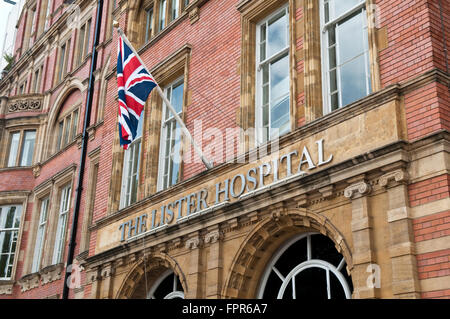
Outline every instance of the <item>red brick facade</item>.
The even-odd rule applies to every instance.
[[[200,6],[200,19],[192,24],[188,14],[149,46],[138,51],[149,70],[188,43],[192,47],[187,83],[188,99],[184,116],[187,128],[194,132],[194,121],[202,121],[203,130],[214,127],[224,132],[228,128],[237,128],[236,115],[240,106],[241,90],[240,58],[242,53],[241,14],[236,8],[239,0],[209,0]],[[379,62],[381,90],[393,85],[403,86],[435,71],[448,81],[450,77],[445,62],[442,28],[446,31],[447,48],[450,48],[450,2],[441,0],[444,23],[442,27],[438,0],[374,0],[378,9],[379,29],[387,33],[386,46],[379,51]],[[59,60],[59,46],[51,46],[43,61],[42,85],[40,91],[48,101],[49,108],[38,112],[43,116],[58,118],[58,114],[81,102],[76,140],[71,145],[56,154],[47,152],[42,144],[36,144],[35,150],[41,148],[39,176],[33,175],[33,168],[8,169],[0,165],[0,200],[4,194],[16,191],[32,192],[72,164],[76,166],[72,181],[72,204],[75,197],[80,155],[79,147],[83,124],[91,55],[78,68],[74,67],[78,30],[69,31],[71,40],[68,68],[69,77],[55,85],[55,70]],[[105,0],[97,66],[101,72],[110,58],[109,68],[105,73],[107,78],[96,81],[90,123],[95,130],[88,144],[87,154],[100,148],[98,176],[92,211],[92,224],[108,215],[108,202],[111,195],[111,180],[115,175],[112,151],[117,143],[117,88],[115,75],[117,32],[111,39],[107,39],[110,0]],[[450,130],[450,88],[437,80],[423,86],[417,85],[403,95],[407,142],[416,142],[438,132]],[[409,208],[413,208],[450,198],[450,175],[446,173],[408,185]],[[450,211],[446,210],[412,220],[415,243],[441,238],[450,238]],[[450,249],[416,255],[419,280],[450,276]],[[11,294],[0,294],[0,298],[41,298],[53,296],[61,297],[64,273],[60,279],[21,293],[21,286],[15,283]],[[29,57],[21,51],[26,39],[25,32],[28,15],[25,9],[18,24],[15,53],[20,69],[8,75],[12,78],[27,68]],[[77,238],[77,244],[82,239],[81,226],[85,213],[89,176],[92,166],[88,158],[85,172]],[[53,2],[52,28],[47,32],[60,36],[55,28],[65,29],[58,20],[63,13],[63,0],[57,0]],[[181,180],[186,180],[204,171],[203,163],[184,163]],[[24,255],[31,242],[28,229],[24,228],[16,255]],[[0,121],[8,121],[35,116],[34,112],[9,113],[0,114]],[[127,10],[114,10],[116,17],[126,34],[130,17]],[[0,92],[12,99],[18,94],[18,87],[6,85],[7,80],[1,79]],[[422,298],[450,298],[450,288],[444,290],[422,292]],[[24,221],[31,225],[36,210],[30,194]],[[24,268],[24,258],[18,258],[15,274],[15,282],[26,275],[28,270]],[[96,12],[95,1],[88,5],[94,9],[89,13],[92,20],[89,44],[93,43]],[[91,231],[88,256],[95,255],[97,240],[96,231]],[[303,0],[296,0],[295,22],[304,17]],[[304,36],[296,38],[296,50],[302,52],[305,46]],[[305,92],[300,92],[294,100],[299,107],[305,104]],[[202,148],[213,148],[220,142],[203,139]],[[295,68],[298,74],[304,73],[304,61],[299,59]],[[305,116],[301,116],[296,124],[300,131],[306,123]],[[83,292],[86,298],[91,296],[92,285],[86,285]],[[103,102],[100,89],[103,82],[106,87],[106,95]],[[71,229],[73,203],[69,215],[67,230]],[[33,42],[47,49],[38,36]],[[104,105],[103,118],[98,117],[100,105]],[[31,73],[28,77],[28,89],[32,86],[33,79]],[[149,150],[143,148],[143,158],[150,157]],[[75,257],[82,253],[78,244],[75,249]],[[82,282],[86,281],[86,273],[82,272]],[[144,132],[144,139],[149,138],[149,132]],[[144,115],[150,120],[150,111]],[[71,289],[70,298],[76,297]],[[38,15],[42,8],[38,5]],[[72,88],[66,88],[76,82]],[[65,255],[67,259],[67,241]]]

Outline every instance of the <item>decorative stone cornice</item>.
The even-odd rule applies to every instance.
[[[42,285],[61,279],[64,267],[64,263],[58,263],[60,264],[51,265],[46,267],[42,269],[39,273],[41,275],[42,281]]]
[[[21,279],[19,279],[18,283],[21,287],[21,291],[24,292],[34,288],[37,288],[39,285],[40,274],[38,273],[34,273],[23,276]]]
[[[371,186],[367,183],[365,181],[361,181],[361,182],[356,183],[349,186],[344,190],[344,196],[347,198],[358,197],[369,194],[371,190]]]
[[[379,180],[380,186],[385,187],[388,185],[389,181],[394,180],[399,183],[405,183],[408,181],[409,177],[407,172],[402,169],[397,169],[397,170],[390,172],[387,173],[381,176]]]

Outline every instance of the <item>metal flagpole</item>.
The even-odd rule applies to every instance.
[[[184,134],[188,139],[193,146],[195,150],[198,154],[205,166],[209,169],[213,168],[212,163],[207,160],[202,151],[198,146],[183,122],[173,107],[170,102],[164,94],[162,90],[155,80],[134,48],[127,38],[123,31],[118,26],[118,22],[114,20],[113,24],[115,28],[116,27],[118,32],[126,43],[131,49],[140,62],[156,83],[156,89],[159,95],[163,100],[166,105],[172,113],[174,117],[180,126]]]

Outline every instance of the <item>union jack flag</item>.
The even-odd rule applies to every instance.
[[[155,81],[138,58],[131,47],[126,42],[120,35],[118,45],[117,75],[119,110],[119,129],[120,145],[126,150],[131,142],[136,138],[139,121],[140,116],[148,97],[153,88],[157,86]]]

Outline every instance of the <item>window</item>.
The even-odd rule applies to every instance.
[[[57,77],[57,83],[61,82],[66,74],[67,72],[69,56],[70,46],[70,39],[65,42],[65,43],[61,45],[60,50],[58,67],[57,70],[58,70]]]
[[[181,132],[179,125],[173,115],[164,103],[162,115],[162,120],[159,167],[158,190],[163,190],[179,182],[180,178],[180,168],[181,160],[180,156]],[[165,93],[168,99],[179,116],[181,116],[183,105],[183,88],[184,86],[183,77],[166,88]]]
[[[37,68],[34,72],[33,79],[33,93],[39,93],[41,88],[41,81],[43,69],[43,68],[42,64],[41,66]]]
[[[137,201],[137,195],[139,176],[140,157],[141,149],[142,128],[144,112],[142,111],[137,130],[137,134],[135,139],[129,146],[124,155],[124,160],[122,174],[122,183],[121,196],[120,209],[128,206]]]
[[[166,12],[166,0],[160,0],[159,15],[159,31],[163,30],[164,26],[165,28]]]
[[[371,87],[369,51],[367,21],[365,5],[365,1],[361,0],[338,1],[336,0],[321,0],[321,15],[322,57],[324,108],[324,113],[330,112],[353,102],[371,93]]]
[[[326,299],[350,299],[353,287],[351,279],[345,269],[346,262],[343,256],[336,250],[334,242],[327,237],[320,234],[301,234],[291,239],[280,248],[269,263],[262,278],[259,291],[258,298],[301,299],[309,298]]]
[[[51,21],[50,22],[51,17],[50,16],[51,14],[52,0],[48,0],[47,3],[47,5],[45,19],[44,31],[47,31],[49,29]]]
[[[289,19],[288,8],[284,7],[268,17],[257,25],[257,42],[256,57],[257,61],[256,65],[257,69],[257,108],[256,112],[257,118],[257,135],[259,143],[263,143],[287,132],[290,130],[290,103],[289,80]]]
[[[39,220],[39,223],[35,243],[34,253],[33,257],[32,270],[33,273],[39,271],[41,263],[45,233],[46,229],[48,215],[49,205],[49,197],[47,197],[41,201]]]
[[[88,21],[81,26],[79,31],[78,48],[77,61],[77,65],[81,64],[88,54],[89,50],[89,43],[91,24],[91,19],[88,20]]]
[[[171,0],[171,20],[175,20],[179,15],[179,10],[180,12],[179,4],[180,6],[179,0]]]
[[[36,6],[32,9],[31,10],[31,15],[32,19],[31,24],[31,28],[29,42],[29,47],[31,47],[32,46],[34,37],[36,33],[37,27],[37,13]]]
[[[23,83],[19,85],[18,95],[19,93],[19,95],[24,94],[26,93],[27,81],[25,80],[26,81],[22,82]]]
[[[68,214],[70,206],[71,190],[71,186],[69,185],[62,188],[60,202],[58,220],[55,239],[53,255],[52,264],[56,264],[62,262],[64,249],[66,229]]]
[[[145,43],[147,43],[150,39],[152,35],[153,27],[153,7],[152,7],[146,10],[146,20],[145,39]]]
[[[11,278],[18,238],[21,218],[21,206],[12,206],[0,206],[0,280],[9,280]]]
[[[60,119],[58,123],[58,131],[56,147],[56,151],[60,150],[70,143],[75,140],[77,132],[78,120],[78,109],[75,110]]]
[[[147,299],[184,299],[185,297],[182,285],[180,280],[178,276],[171,270],[167,270],[159,277],[150,289],[147,294]]]
[[[7,166],[9,167],[20,166],[31,166],[33,157],[36,134],[36,130],[24,130],[26,131],[15,132],[11,134],[9,154]]]

